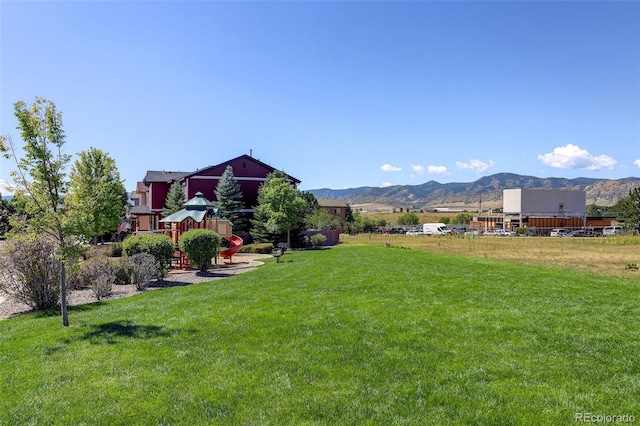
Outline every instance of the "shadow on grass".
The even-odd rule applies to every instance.
[[[98,344],[101,343],[115,344],[124,339],[147,339],[161,337],[167,337],[170,333],[162,330],[162,327],[156,326],[147,326],[135,324],[127,321],[115,321],[101,324],[93,325],[89,331],[84,334],[83,338],[88,340],[92,343]]]

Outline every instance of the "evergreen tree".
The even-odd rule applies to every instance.
[[[315,195],[310,192],[305,191],[301,191],[301,195],[305,200],[307,204],[307,207],[305,215],[306,216],[313,214],[320,208],[320,205]]]
[[[231,221],[235,231],[246,231],[247,223],[246,215],[241,211],[244,209],[243,196],[240,185],[237,181],[233,173],[233,167],[227,166],[214,192],[216,196],[215,206],[218,208],[218,216],[223,217]]]
[[[185,202],[185,195],[182,189],[180,182],[174,182],[171,186],[169,191],[165,200],[165,205],[162,211],[161,215],[164,217],[168,216],[178,211],[182,210]]]

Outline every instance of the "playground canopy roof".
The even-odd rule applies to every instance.
[[[201,222],[206,216],[209,210],[216,211],[212,202],[205,198],[201,192],[197,192],[194,197],[186,202],[183,209],[168,216],[160,220],[160,222],[169,223],[183,222],[188,219],[192,219],[196,222]]]

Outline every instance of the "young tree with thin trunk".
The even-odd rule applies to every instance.
[[[60,273],[61,316],[63,325],[68,327],[66,267],[74,252],[74,241],[65,212],[64,198],[68,191],[68,184],[65,171],[70,161],[70,156],[64,153],[65,136],[62,126],[62,115],[56,108],[54,103],[46,99],[36,98],[33,104],[29,105],[22,101],[14,103],[14,113],[18,121],[18,128],[25,144],[22,148],[24,153],[22,157],[18,157],[17,149],[9,137],[0,138],[0,150],[6,158],[14,160],[17,168],[11,175],[16,187],[15,196],[23,201],[30,221],[21,228],[26,232],[47,236],[56,244],[56,254],[62,265]]]

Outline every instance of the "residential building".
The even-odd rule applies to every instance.
[[[201,192],[208,200],[216,201],[215,189],[228,165],[232,167],[234,176],[241,188],[246,213],[252,214],[258,198],[258,189],[268,175],[277,170],[271,166],[249,155],[243,155],[222,163],[197,170],[193,172],[169,171],[148,171],[142,181],[138,183],[136,188],[131,197],[134,203],[131,210],[133,231],[150,231],[159,229],[162,210],[164,206],[169,189],[174,182],[180,183],[185,194],[185,201],[195,197],[196,193]],[[300,184],[300,180],[288,175],[286,176],[295,189]]]

